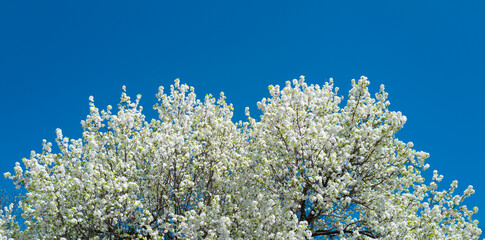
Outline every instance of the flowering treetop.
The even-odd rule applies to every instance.
[[[217,100],[210,95],[198,101],[193,88],[176,80],[167,96],[161,86],[154,107],[160,118],[147,121],[139,104],[140,94],[134,101],[123,91],[117,113],[113,113],[111,105],[100,111],[94,104],[94,99],[90,96],[90,113],[82,124],[84,131],[81,140],[67,139],[58,128],[56,142],[61,151],[52,153],[52,144],[44,140],[42,153],[32,152],[30,159],[23,159],[23,167],[17,162],[13,173],[4,173],[26,192],[19,204],[26,227],[21,228],[11,206],[3,211],[0,221],[0,235],[18,239],[287,239],[478,239],[481,232],[472,216],[478,209],[470,210],[461,202],[475,192],[470,185],[463,194],[454,194],[458,181],[453,182],[448,190],[438,190],[438,183],[444,178],[435,171],[431,181],[426,182],[420,173],[430,166],[424,163],[428,153],[413,150],[413,142],[405,143],[394,137],[407,120],[401,113],[388,110],[389,102],[383,85],[373,98],[368,91],[369,81],[364,77],[353,83],[344,107],[332,80],[322,85],[307,85],[303,76],[298,80],[288,81],[285,87],[269,86],[270,97],[257,102],[262,114],[259,122],[246,110],[248,121],[235,123],[231,120],[233,107],[226,103],[223,92]]]

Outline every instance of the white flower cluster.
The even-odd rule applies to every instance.
[[[176,80],[168,96],[160,86],[155,107],[160,117],[147,122],[139,105],[140,95],[132,102],[124,87],[117,113],[111,113],[112,107],[100,111],[94,104],[94,98],[90,96],[90,113],[82,124],[84,130],[82,140],[64,138],[60,129],[56,130],[60,153],[52,153],[51,143],[44,141],[42,153],[32,152],[30,159],[23,159],[24,169],[17,163],[13,173],[3,174],[26,192],[19,204],[26,227],[21,228],[11,206],[3,210],[0,217],[0,238],[21,239],[310,239],[318,237],[328,239],[478,239],[481,232],[472,216],[478,209],[469,210],[461,202],[475,192],[471,186],[461,195],[453,195],[458,185],[454,180],[449,190],[438,190],[438,183],[444,177],[435,172],[432,181],[426,184],[420,173],[430,166],[424,163],[428,153],[414,151],[412,143],[400,142],[395,136],[407,119],[401,113],[388,110],[389,102],[384,87],[372,98],[368,90],[369,81],[364,77],[353,83],[344,108],[339,106],[342,100],[331,80],[323,85],[308,85],[302,77],[289,83],[282,89],[278,86],[269,86],[270,98],[257,102],[262,114],[260,122],[255,120],[246,108],[247,122],[232,123],[232,105],[226,103],[224,93],[217,100],[208,94],[203,101],[197,99],[194,89]]]

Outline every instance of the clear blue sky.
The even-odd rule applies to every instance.
[[[477,216],[485,229],[484,135],[485,111],[485,1],[279,1],[101,1],[0,1],[0,125],[2,129],[0,136],[0,172],[12,171],[15,162],[29,156],[31,150],[40,151],[42,139],[54,141],[56,128],[61,128],[67,137],[80,138],[82,130],[80,122],[88,113],[88,97],[92,94],[98,107],[118,104],[122,84],[127,86],[129,95],[143,94],[142,103],[149,118],[155,116],[151,106],[156,102],[155,95],[159,85],[168,86],[177,78],[195,87],[198,96],[223,91],[235,107],[235,120],[244,119],[244,107],[249,106],[256,115],[256,101],[268,96],[267,87],[270,83],[284,85],[285,81],[305,75],[308,82],[322,84],[332,76],[345,97],[351,80],[365,74],[371,82],[371,90],[375,92],[380,84],[385,84],[390,96],[391,109],[402,111],[409,119],[399,136],[402,140],[415,142],[415,148],[431,153],[429,173],[436,169],[445,176],[444,188],[455,178],[459,181],[460,193],[471,183],[477,191],[466,204],[471,207],[477,205],[482,209]],[[0,186],[10,189],[9,180],[0,180]]]

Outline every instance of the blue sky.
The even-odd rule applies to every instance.
[[[332,76],[342,95],[346,97],[351,79],[366,75],[371,82],[371,91],[376,92],[380,84],[385,84],[390,97],[391,109],[402,111],[409,120],[398,137],[405,141],[414,141],[416,149],[429,152],[430,173],[434,168],[445,176],[443,186],[447,188],[452,180],[458,179],[460,192],[472,184],[477,192],[465,203],[471,207],[478,205],[481,209],[477,216],[483,229],[485,221],[484,141],[485,131],[484,95],[485,57],[485,1],[279,1],[141,1],[4,1],[0,2],[0,125],[2,129],[0,136],[0,172],[12,171],[15,163],[28,156],[31,150],[40,151],[42,139],[54,141],[56,128],[61,128],[67,137],[80,138],[82,130],[80,122],[88,113],[88,96],[94,95],[96,106],[117,105],[123,84],[132,96],[141,93],[145,114],[150,117],[156,116],[151,108],[156,101],[155,95],[159,85],[168,86],[177,78],[195,87],[198,96],[223,91],[235,108],[235,120],[244,120],[244,107],[249,106],[256,115],[256,102],[268,95],[267,86],[271,84],[284,85],[285,81],[305,75],[308,82],[322,84]],[[1,179],[0,186],[10,190],[11,181]]]

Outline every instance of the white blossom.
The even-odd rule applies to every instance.
[[[472,217],[478,210],[478,206],[470,210],[461,203],[475,191],[471,185],[460,195],[453,194],[459,183],[454,180],[448,190],[441,190],[439,183],[444,177],[435,170],[431,182],[426,182],[420,173],[430,167],[425,161],[430,154],[414,150],[412,142],[403,142],[394,137],[408,119],[400,112],[390,111],[388,97],[383,84],[373,98],[367,89],[370,83],[364,76],[353,82],[344,106],[332,79],[322,85],[308,84],[302,76],[281,86],[268,86],[269,96],[256,104],[262,113],[259,122],[250,116],[249,108],[245,108],[248,121],[233,123],[233,105],[226,103],[223,91],[217,100],[209,94],[202,100],[197,99],[193,88],[176,80],[167,93],[160,87],[154,108],[158,113],[158,119],[146,120],[139,103],[141,94],[132,102],[124,86],[117,112],[112,111],[112,105],[101,111],[95,106],[93,96],[89,98],[90,113],[82,123],[83,130],[82,139],[69,139],[56,129],[58,153],[53,153],[50,142],[44,141],[42,153],[32,152],[30,157],[15,165],[14,172],[3,174],[26,192],[19,205],[23,220],[16,219],[13,204],[2,210],[0,216],[0,239],[261,239],[310,239],[317,237],[340,239],[478,239],[482,231]]]

